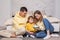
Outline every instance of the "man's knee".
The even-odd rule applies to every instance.
[[[21,34],[21,35],[25,34],[26,31],[24,27],[23,27],[17,31],[17,34]]]
[[[26,31],[24,27],[20,29],[22,30],[21,31],[25,33]]]

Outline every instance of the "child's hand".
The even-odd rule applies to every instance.
[[[34,32],[26,31],[30,34],[34,34]]]
[[[35,34],[33,32],[29,32],[31,34]]]

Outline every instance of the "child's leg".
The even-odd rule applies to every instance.
[[[31,34],[27,32],[25,34],[30,36]]]

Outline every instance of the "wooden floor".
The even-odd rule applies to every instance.
[[[43,40],[45,39],[37,38],[29,38],[31,37],[27,38],[28,37],[22,38],[10,38],[0,37],[0,40]],[[49,39],[46,40],[60,40],[60,37],[59,35],[59,37],[52,37]],[[60,35],[60,32],[59,34]]]
[[[33,38],[0,38],[0,40],[43,40],[45,39]],[[51,37],[50,39],[46,39],[49,40],[60,40],[60,37]]]

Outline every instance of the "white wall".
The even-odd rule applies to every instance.
[[[56,0],[55,3],[57,4],[55,5],[56,11],[56,17],[60,18],[60,0]]]
[[[46,14],[49,15],[50,15],[60,18],[60,0],[0,0],[0,25],[2,25],[7,19],[11,17],[11,15],[13,12],[14,14],[17,10],[18,12],[21,6],[26,6],[27,7],[29,11],[35,11],[37,9],[41,10],[45,10]],[[11,13],[11,12],[12,12],[12,13]]]
[[[0,25],[4,25],[2,24],[9,18],[10,18],[11,6],[10,2],[11,4],[11,0],[0,0]]]
[[[20,7],[25,6],[27,7],[29,11],[34,11],[38,9],[39,10],[45,10],[45,11],[47,15],[50,15],[55,16],[51,14],[54,14],[55,12],[55,0],[12,0],[12,13],[16,13],[14,12],[19,11]]]

